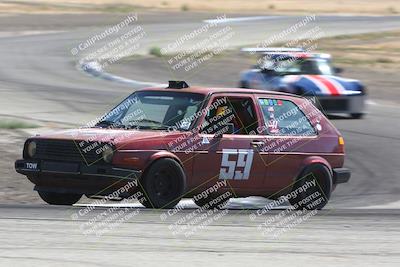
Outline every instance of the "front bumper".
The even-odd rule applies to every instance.
[[[26,175],[36,175],[45,173],[60,174],[71,176],[88,176],[105,177],[116,178],[137,179],[141,176],[141,171],[129,169],[120,168],[116,168],[111,166],[105,165],[87,165],[83,163],[75,162],[62,162],[58,161],[38,160],[24,160],[23,159],[15,161],[15,170],[19,173]]]
[[[97,164],[89,165],[78,162],[55,161],[45,160],[24,160],[23,159],[15,161],[15,168],[17,172],[27,176],[27,177],[35,186],[35,190],[40,191],[44,191],[64,193],[72,193],[92,195],[106,195],[111,193],[132,182],[137,185],[139,179],[142,173],[141,171],[122,168],[118,168],[108,165]]]
[[[345,168],[334,168],[333,171],[333,184],[337,184],[344,183],[348,182],[351,176],[351,173],[349,169]]]
[[[334,113],[343,113],[352,114],[361,113],[365,113],[365,103],[366,97],[363,93],[359,95],[351,95],[329,96],[312,96],[307,98],[312,98],[313,103],[325,114]]]

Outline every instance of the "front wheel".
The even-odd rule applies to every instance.
[[[143,193],[143,197],[140,202],[147,208],[172,208],[178,204],[184,193],[186,188],[186,180],[184,172],[181,166],[173,159],[165,158],[167,159],[160,159],[151,165],[149,169],[146,173],[139,186],[141,187],[140,191]]]
[[[78,202],[82,196],[82,194],[78,194],[58,193],[54,192],[38,191],[38,193],[42,200],[43,200],[47,203],[53,205],[68,205],[70,206]]]
[[[239,88],[249,88],[249,86],[247,82],[245,81],[240,81],[239,84]]]

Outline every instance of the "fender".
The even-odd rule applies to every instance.
[[[303,161],[300,167],[300,171],[298,173],[294,178],[291,190],[293,190],[293,187],[296,181],[302,174],[306,169],[308,167],[312,165],[317,164],[323,165],[327,168],[331,175],[332,178],[333,173],[332,169],[329,163],[323,158],[319,156],[310,156]],[[333,183],[332,179],[330,179],[329,189],[329,193],[327,192],[324,194],[329,194],[329,197],[333,191],[334,191],[336,187]]]
[[[305,169],[307,167],[313,164],[321,164],[326,166],[331,174],[332,176],[333,174],[332,168],[331,166],[327,160],[319,156],[312,156],[305,158],[301,164],[299,170],[300,168],[300,170],[294,179],[293,183]]]
[[[171,158],[178,162],[181,166],[183,169],[183,164],[179,158],[174,154],[168,151],[163,150],[155,153],[151,155],[143,169],[145,170],[155,161],[162,158]]]

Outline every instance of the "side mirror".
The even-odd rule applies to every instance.
[[[335,67],[334,69],[335,73],[339,73],[338,74],[343,72],[344,70],[344,69],[339,67]]]

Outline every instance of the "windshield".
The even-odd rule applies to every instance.
[[[316,58],[304,59],[300,58],[295,60],[292,59],[282,60],[278,62],[265,62],[265,65],[268,66],[268,69],[272,69],[276,72],[283,75],[291,74],[295,75],[300,74],[325,75],[334,75],[334,71],[330,61],[328,59]]]
[[[102,118],[102,120],[95,125],[99,127],[136,128],[141,129],[164,130],[170,129],[179,130],[187,130],[192,127],[196,116],[195,115],[200,108],[205,95],[190,93],[168,92],[156,91],[141,91],[131,95]]]

